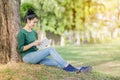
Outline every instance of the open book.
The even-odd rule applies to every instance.
[[[50,45],[51,41],[52,40],[50,40],[46,38],[47,39],[43,39],[40,44],[40,45],[36,47],[40,50],[46,48]]]

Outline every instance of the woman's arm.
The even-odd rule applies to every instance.
[[[37,40],[23,47],[23,51],[25,51],[32,47],[32,46],[36,46],[40,44],[40,41]]]

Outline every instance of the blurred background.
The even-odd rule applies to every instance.
[[[41,36],[42,34],[47,36],[47,38],[52,39],[52,45],[58,45],[62,46],[67,45],[74,45],[89,44],[103,43],[115,41],[117,39],[119,39],[120,35],[120,0],[22,0],[20,11],[21,13],[22,26],[24,26],[26,24],[22,21],[24,21],[24,17],[26,13],[27,10],[31,8],[36,12],[39,17],[39,21],[36,27],[35,28]]]

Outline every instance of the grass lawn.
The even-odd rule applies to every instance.
[[[79,67],[83,65],[92,65],[93,67],[93,72],[90,74],[82,74],[68,73],[64,71],[57,68],[44,66],[45,65],[37,65],[21,63],[15,63],[3,65],[0,65],[0,80],[120,80],[120,43],[115,42],[117,43],[101,44],[86,44],[78,46],[70,46],[60,47],[56,47],[57,50],[64,59],[76,66]]]
[[[61,54],[64,58],[65,59],[69,62],[79,67],[79,66],[86,65],[92,65],[94,70],[102,73],[109,74],[113,76],[120,76],[120,44],[116,43],[118,44],[97,44],[93,45],[89,44],[90,45],[86,44],[88,45],[74,46],[62,47],[62,49],[58,47],[57,50],[58,48],[59,53],[61,53]]]

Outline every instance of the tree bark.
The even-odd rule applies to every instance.
[[[17,41],[16,36],[18,32],[18,31],[20,28],[20,12],[19,14],[20,9],[19,11],[20,5],[20,0],[0,0],[0,63],[7,63],[11,61],[19,61],[21,60],[17,50]]]

